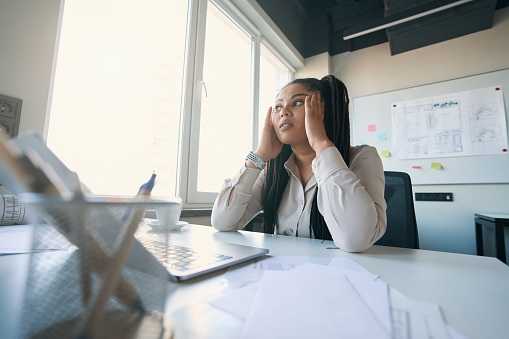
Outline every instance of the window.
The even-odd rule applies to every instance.
[[[276,57],[275,53],[268,43],[262,43],[261,47],[260,70],[260,84],[259,107],[259,120],[260,132],[265,120],[268,108],[273,107],[276,97],[279,92],[286,84],[292,80],[293,73],[281,62],[281,58]]]
[[[252,42],[253,38],[235,24],[213,4],[208,6],[207,16],[204,61],[203,70],[203,90],[201,96],[200,124],[197,183],[197,191],[210,192],[217,192],[229,170],[236,167],[250,149],[251,145],[252,120],[251,88]]]
[[[224,179],[235,174],[248,151],[256,148],[259,133],[258,122],[264,119],[268,106],[272,105],[277,90],[290,79],[294,71],[275,50],[266,43],[257,29],[229,2],[205,0],[189,1],[182,0],[169,2],[165,0],[132,1],[66,0],[64,9],[48,131],[48,145],[80,178],[96,194],[134,195],[154,171],[158,175],[153,194],[159,196],[182,196],[185,207],[211,206]]]
[[[225,178],[232,177],[240,168],[247,153],[257,147],[260,130],[269,106],[273,104],[275,96],[279,88],[286,84],[293,74],[267,44],[262,44],[259,31],[254,27],[237,12],[220,1],[207,1],[206,30],[203,38],[203,69],[197,67],[197,79],[203,79],[194,95],[193,116],[193,128],[199,129],[191,139],[190,166],[187,190],[187,201],[194,203],[212,203]]]
[[[157,184],[152,194],[160,196],[175,196],[179,131],[181,90],[186,32],[187,3],[183,1],[149,0],[145,2],[117,0],[66,0],[64,9],[48,133],[48,145],[70,168],[78,173],[81,180],[96,194],[132,195],[137,193],[139,186],[149,179],[154,170],[157,174]]]

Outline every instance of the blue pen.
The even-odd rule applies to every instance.
[[[148,182],[147,182],[140,186],[137,196],[149,196],[155,184],[155,182],[156,174],[152,174],[151,177]],[[125,213],[122,219],[122,223],[126,222],[129,215],[131,209],[129,208],[128,208]]]
[[[155,183],[156,174],[152,174],[152,175],[148,182],[142,185],[139,190],[138,195],[150,195]]]

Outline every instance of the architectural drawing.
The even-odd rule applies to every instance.
[[[502,88],[498,86],[449,94],[426,98],[406,101],[392,104],[394,155],[399,159],[409,159],[460,156],[488,154],[501,154],[502,150],[507,148],[507,127]]]

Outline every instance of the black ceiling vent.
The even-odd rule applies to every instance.
[[[398,54],[483,30],[492,28],[495,11],[509,6],[509,0],[318,0],[248,0],[257,2],[278,26],[304,57],[310,57],[327,51],[332,55],[349,52],[384,43],[390,42],[391,55]]]
[[[384,0],[385,7],[384,14],[386,21],[395,23],[399,20],[403,21],[407,18],[416,18],[409,21],[385,28],[390,45],[391,55],[398,54],[472,33],[487,29],[492,28],[496,4],[496,0],[453,1],[433,0]]]

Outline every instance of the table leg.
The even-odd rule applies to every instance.
[[[499,224],[495,224],[495,234],[496,252],[497,258],[501,260],[502,262],[506,263],[506,253],[505,248],[504,233],[503,226]]]
[[[483,241],[482,230],[482,224],[478,222],[478,218],[476,218],[475,221],[475,227],[476,243],[477,255],[482,256],[484,255]]]

